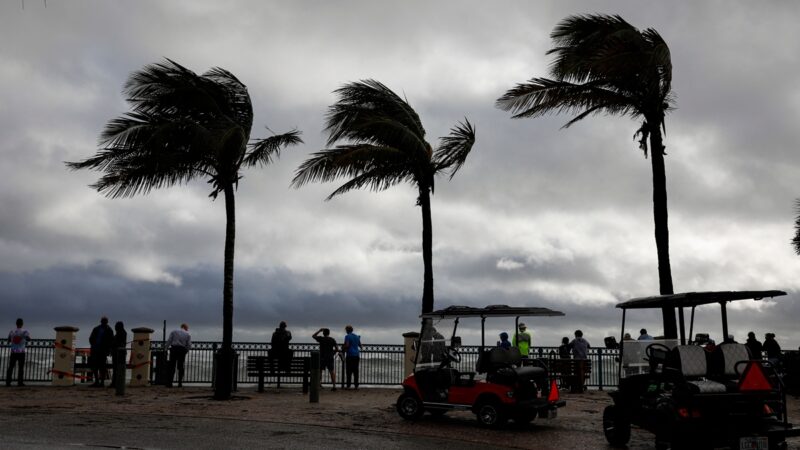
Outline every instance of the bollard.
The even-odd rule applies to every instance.
[[[115,365],[113,369],[114,370],[113,374],[114,376],[113,380],[115,388],[115,394],[118,396],[125,396],[126,360],[127,352],[125,347],[115,349],[116,353],[114,359]]]
[[[404,378],[412,374],[414,370],[414,361],[416,357],[416,342],[420,335],[418,332],[409,332],[403,333],[404,343]]]
[[[52,371],[53,375],[52,382],[53,386],[73,386],[75,377],[74,370],[75,354],[74,343],[76,339],[76,333],[80,328],[69,326],[61,326],[53,328],[56,332],[56,337],[54,345],[54,358]]]
[[[130,330],[134,333],[131,345],[131,375],[130,386],[146,386],[149,384],[151,355],[151,335],[154,330],[146,327],[141,327]]]
[[[310,351],[311,359],[310,364],[311,378],[311,384],[310,388],[309,397],[310,403],[319,403],[320,377],[320,358],[319,351]]]

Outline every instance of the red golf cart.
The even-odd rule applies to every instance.
[[[558,409],[566,404],[560,399],[555,380],[548,377],[548,368],[544,361],[522,357],[517,348],[505,349],[485,345],[485,322],[487,318],[515,317],[514,330],[518,329],[519,318],[527,316],[538,317],[563,316],[563,313],[545,308],[494,305],[483,308],[453,306],[421,315],[422,329],[416,345],[417,349],[414,372],[403,381],[403,391],[396,403],[398,414],[409,421],[419,419],[426,411],[432,415],[439,416],[453,410],[468,410],[474,412],[480,424],[489,427],[498,426],[511,419],[520,424],[528,424],[537,417],[555,418]],[[481,343],[475,367],[468,367],[462,361],[459,351],[461,339],[457,334],[460,319],[479,318],[481,323]],[[450,336],[446,337],[438,331],[446,325],[452,325]]]

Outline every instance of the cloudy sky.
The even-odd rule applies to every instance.
[[[129,199],[107,199],[88,187],[100,174],[68,171],[63,162],[84,159],[97,151],[97,138],[106,122],[128,110],[120,89],[131,72],[168,57],[201,74],[215,65],[230,70],[248,86],[255,110],[253,139],[298,128],[306,144],[286,151],[275,165],[247,171],[238,191],[234,338],[241,341],[264,341],[280,320],[286,320],[299,342],[322,325],[338,330],[351,322],[367,343],[398,343],[402,332],[417,329],[422,287],[421,220],[414,190],[405,184],[380,193],[355,192],[324,202],[336,185],[310,185],[297,190],[288,188],[294,171],[310,152],[324,148],[323,120],[336,88],[347,82],[373,77],[405,96],[420,115],[432,143],[465,116],[477,126],[477,142],[463,170],[451,181],[439,180],[433,201],[435,306],[498,304],[544,306],[565,311],[565,318],[528,321],[536,343],[550,346],[579,327],[593,344],[619,332],[618,301],[659,292],[652,214],[650,163],[631,139],[639,124],[625,117],[591,117],[564,131],[568,115],[512,121],[493,101],[516,83],[547,74],[550,30],[565,16],[583,13],[619,14],[638,28],[655,27],[671,46],[677,109],[667,117],[667,168],[673,277],[676,291],[756,289],[783,289],[790,294],[777,300],[733,306],[730,329],[741,339],[747,331],[773,331],[786,349],[800,346],[800,258],[791,249],[795,198],[800,197],[800,83],[800,4],[793,2],[539,1],[535,2],[427,1],[382,2],[352,1],[139,1],[135,2],[10,0],[0,3],[0,319],[9,327],[21,315],[37,337],[52,337],[54,325],[75,325],[82,340],[102,313],[131,327],[189,322],[196,339],[220,340],[224,202],[211,200],[204,180]],[[660,315],[639,313],[628,322],[660,334]],[[715,311],[702,317],[713,337],[720,333]],[[511,328],[497,322],[491,332]]]

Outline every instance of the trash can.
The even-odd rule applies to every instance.
[[[154,373],[152,375],[152,385],[166,385],[170,374],[168,358],[167,357],[167,350],[154,350],[152,354],[154,365],[152,369]]]

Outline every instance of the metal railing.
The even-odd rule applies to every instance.
[[[364,345],[361,351],[360,385],[388,386],[400,384],[404,377],[404,345]],[[220,344],[216,342],[201,341],[193,343],[186,359],[184,383],[197,384],[212,384],[214,377],[214,356]],[[25,382],[50,382],[52,378],[51,370],[53,366],[54,340],[36,339],[28,342],[24,374]],[[586,386],[600,389],[617,386],[617,365],[618,349],[591,348],[588,355],[591,362],[591,374]],[[246,366],[247,356],[267,356],[270,345],[266,343],[253,343],[239,342],[232,346],[237,353],[236,376],[237,384],[257,384],[257,378],[248,376]],[[156,381],[156,372],[167,364],[163,341],[152,341],[151,382]],[[478,356],[479,346],[464,346],[459,349],[463,360],[455,367],[464,371],[474,371]],[[0,338],[0,377],[4,382],[9,361],[9,341]],[[296,357],[310,356],[310,352],[319,348],[317,343],[301,343],[289,345]],[[557,347],[532,347],[530,356],[546,359],[557,358]],[[337,384],[344,384],[345,367],[341,358],[335,358],[334,363],[337,376]],[[298,377],[281,378],[281,384],[299,384],[303,381]],[[323,374],[322,379],[325,384],[329,382],[328,374]],[[16,370],[12,379],[16,379]]]

